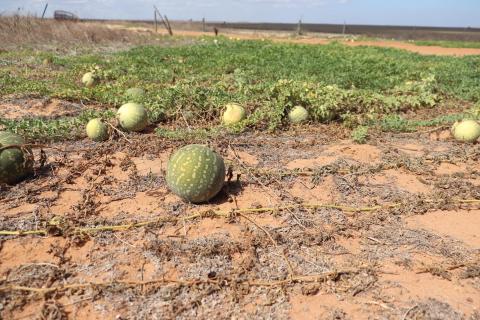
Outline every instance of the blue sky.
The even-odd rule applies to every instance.
[[[68,10],[86,18],[148,19],[153,15],[152,7],[155,3],[162,13],[167,15],[171,19],[190,19],[199,20],[204,16],[207,20],[218,21],[284,22],[297,22],[301,17],[304,22],[319,23],[341,23],[345,22],[353,24],[410,25],[474,27],[480,27],[480,0],[49,0],[48,16],[52,16],[53,10],[60,9]],[[40,14],[47,0],[0,0],[0,13],[13,12],[20,7],[22,11]]]

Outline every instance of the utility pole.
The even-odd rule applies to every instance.
[[[44,19],[46,11],[48,7],[48,2],[47,2],[44,8],[42,15],[42,19]]]
[[[346,21],[344,21],[343,27],[342,34],[345,35],[346,29]]]
[[[202,19],[202,28],[203,32],[206,32],[206,24],[204,16]]]

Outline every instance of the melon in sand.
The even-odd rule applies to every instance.
[[[175,152],[168,161],[166,181],[171,191],[186,201],[194,203],[200,203],[208,201],[214,197],[222,189],[225,178],[225,165],[222,157],[207,147],[194,144],[183,147]]]
[[[473,120],[463,120],[463,121],[455,123],[452,128],[452,133],[455,139],[459,141],[468,142],[473,142],[477,141],[480,136],[480,125],[477,121]]]

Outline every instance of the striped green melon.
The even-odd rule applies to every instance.
[[[170,190],[183,199],[193,203],[200,203],[208,201],[216,195],[222,189],[225,178],[225,165],[222,157],[205,146],[192,144],[181,148],[172,155],[168,163],[166,181]]]
[[[148,117],[147,112],[143,106],[143,105],[135,103],[128,103],[121,106],[117,112],[117,117],[122,128],[128,131],[142,131],[148,124]]]
[[[9,184],[14,184],[19,182],[29,175],[33,173],[33,158],[30,149],[26,148],[23,151],[20,147],[5,148],[5,147],[25,144],[24,139],[20,136],[10,132],[4,131],[0,133],[0,149],[4,149],[0,152],[0,183]]]

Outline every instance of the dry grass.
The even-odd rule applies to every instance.
[[[0,48],[7,49],[30,46],[39,47],[50,47],[55,45],[59,48],[85,46],[90,47],[112,45],[138,45],[150,43],[155,43],[162,39],[147,30],[137,31],[118,28],[112,28],[105,24],[88,22],[59,21],[50,19],[41,19],[34,17],[13,16],[9,17],[0,17]]]

